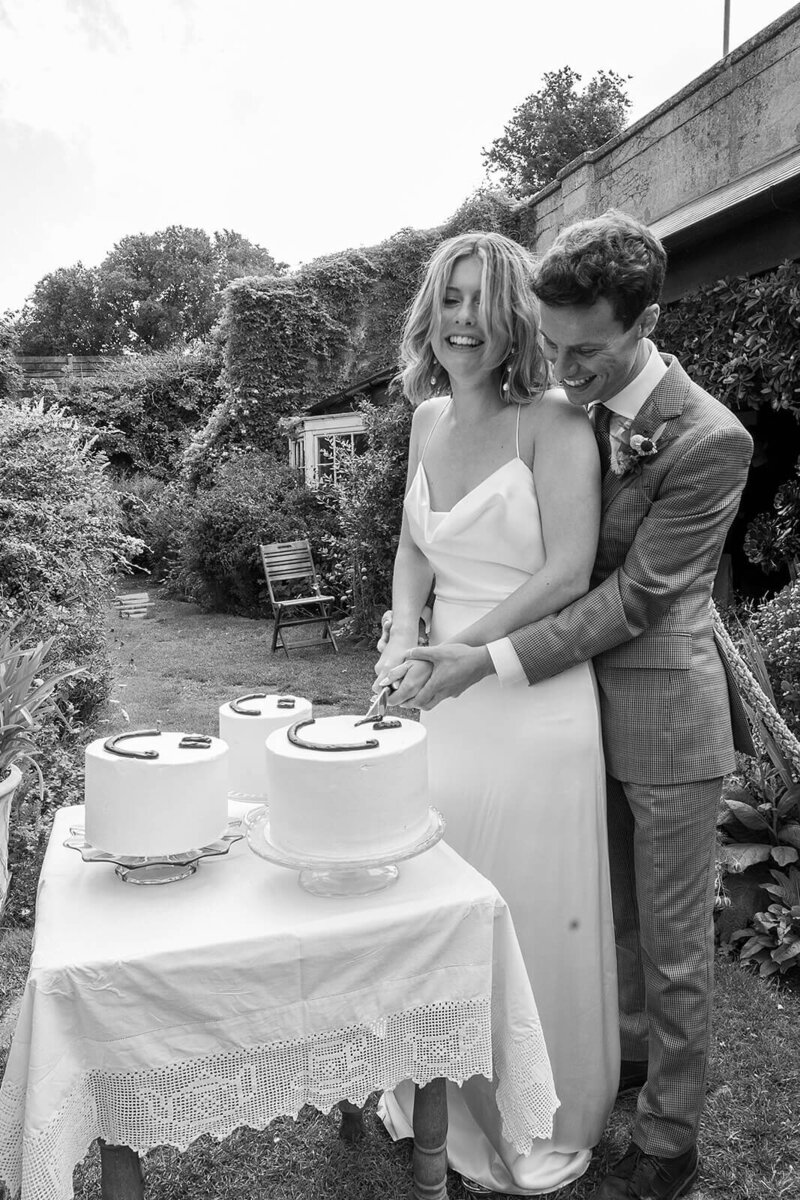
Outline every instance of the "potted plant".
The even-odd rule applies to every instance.
[[[32,756],[37,751],[35,737],[41,728],[41,719],[55,708],[54,692],[60,682],[68,677],[81,673],[79,669],[43,676],[43,666],[52,649],[54,638],[26,647],[15,639],[20,622],[16,622],[5,632],[0,633],[0,918],[4,908],[10,877],[8,862],[8,836],[12,801],[23,776],[18,763],[29,762],[39,774],[40,789],[44,789],[41,771]]]

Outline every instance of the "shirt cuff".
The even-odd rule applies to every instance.
[[[513,684],[528,683],[527,677],[521,664],[518,656],[512,644],[507,637],[487,644],[487,648],[495,668],[496,673],[502,685],[505,686]]]

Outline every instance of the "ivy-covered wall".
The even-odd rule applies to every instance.
[[[316,260],[288,277],[265,277],[236,281],[228,289],[221,329],[225,347],[224,385],[227,396],[190,447],[185,460],[188,479],[197,482],[236,451],[271,450],[281,438],[279,422],[313,403],[395,363],[404,314],[419,284],[424,264],[439,241],[470,229],[492,229],[522,241],[530,239],[523,223],[528,217],[515,201],[495,189],[474,194],[444,225],[430,230],[403,230],[375,247],[345,252]]]

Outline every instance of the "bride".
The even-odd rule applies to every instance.
[[[401,380],[414,409],[403,520],[395,564],[389,637],[376,668],[378,685],[390,680],[397,688],[392,703],[409,704],[430,673],[427,662],[403,663],[404,653],[417,643],[420,615],[435,584],[431,641],[485,644],[570,603],[588,588],[599,528],[599,462],[593,432],[585,414],[548,383],[547,367],[539,348],[536,303],[529,284],[532,261],[526,251],[502,235],[477,233],[452,238],[437,249],[408,315],[401,348]],[[524,678],[503,687],[494,675],[421,716],[427,727],[432,803],[446,816],[446,841],[492,882],[509,905],[535,996],[560,1102],[551,1140],[535,1142],[531,1155],[521,1156],[503,1139],[491,1081],[476,1076],[459,1088],[448,1083],[448,1159],[470,1190],[534,1195],[553,1191],[583,1175],[614,1101],[619,1078],[616,970],[606,844],[604,778],[596,689],[591,664],[583,663],[530,688]],[[384,1095],[380,1112],[392,1137],[411,1136],[413,1089],[410,1083]]]

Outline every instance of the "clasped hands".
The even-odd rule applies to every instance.
[[[381,656],[375,668],[376,680],[372,690],[377,692],[388,684],[392,689],[388,701],[389,705],[430,710],[445,699],[457,696],[493,670],[487,647],[473,647],[458,643],[444,643],[432,648],[426,644],[431,609],[425,607],[420,622],[420,631],[417,646],[392,642],[392,611],[383,613],[381,637],[376,647]]]

